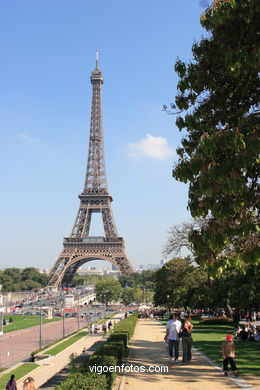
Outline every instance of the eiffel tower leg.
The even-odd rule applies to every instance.
[[[106,237],[117,237],[118,235],[118,234],[114,220],[114,219],[111,207],[107,207],[102,209],[102,216],[105,234]]]
[[[126,257],[116,257],[115,259],[116,265],[120,271],[122,275],[128,275],[133,273],[134,271],[129,261]]]

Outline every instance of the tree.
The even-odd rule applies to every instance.
[[[136,297],[135,290],[132,288],[123,288],[122,291],[121,295],[121,299],[124,305],[128,305],[131,304],[136,301]]]
[[[154,297],[154,302],[156,306],[180,307],[185,306],[188,289],[192,287],[194,278],[190,278],[196,268],[191,262],[189,258],[174,258],[166,263],[163,267],[156,272],[155,290]]]
[[[3,291],[20,291],[29,290],[35,288],[40,288],[46,286],[48,282],[48,277],[46,273],[41,273],[36,269],[32,267],[23,269],[13,268],[8,268],[3,271],[0,271],[0,282],[3,286]]]
[[[98,300],[99,301],[105,304],[112,301],[112,300],[116,301],[119,299],[121,292],[121,286],[119,282],[113,278],[106,278],[97,282],[95,286],[95,293]]]
[[[200,230],[204,226],[206,222],[203,218],[195,218],[189,222],[185,222],[171,226],[168,233],[167,241],[163,250],[163,255],[166,256],[172,255],[170,256],[176,257],[180,256],[183,250],[188,251],[189,254],[193,259],[195,254],[193,246],[189,239],[190,234],[195,230]]]
[[[201,24],[207,30],[208,36],[192,46],[193,58],[189,65],[179,60],[175,63],[175,69],[179,76],[178,91],[172,113],[178,114],[176,124],[181,132],[185,128],[186,134],[182,140],[182,146],[177,149],[179,159],[173,170],[173,178],[189,184],[189,198],[188,207],[193,217],[207,218],[207,223],[200,229],[194,229],[189,238],[198,264],[209,263],[210,272],[214,275],[216,271],[222,272],[227,266],[239,267],[245,264],[259,264],[259,228],[257,223],[259,219],[259,82],[258,74],[259,66],[259,30],[260,6],[258,0],[227,0],[225,1],[215,1],[213,10],[209,7],[201,18]]]

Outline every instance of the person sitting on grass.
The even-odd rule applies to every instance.
[[[245,325],[242,325],[242,329],[239,334],[239,339],[244,341],[248,340],[248,333],[245,328]]]
[[[228,335],[227,334],[226,339],[222,344],[223,367],[224,372],[224,376],[228,376],[228,363],[230,363],[232,371],[235,376],[238,376],[238,374],[235,359],[234,361],[235,355],[235,344],[234,344],[232,335]]]
[[[242,329],[240,325],[238,325],[238,326],[234,331],[234,339],[239,339],[239,335]]]

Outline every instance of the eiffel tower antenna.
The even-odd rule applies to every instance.
[[[92,71],[90,80],[92,85],[92,99],[88,156],[86,173],[83,191],[79,196],[80,202],[79,209],[70,236],[65,238],[63,242],[63,249],[52,269],[49,276],[49,285],[56,288],[62,285],[69,285],[71,282],[78,268],[87,262],[94,260],[104,260],[109,262],[117,268],[123,274],[129,274],[133,272],[133,268],[127,257],[125,252],[124,239],[118,235],[118,234],[111,207],[112,197],[108,191],[105,162],[101,94],[103,79],[102,73],[99,69],[99,64],[98,51],[96,51],[96,68]],[[92,213],[101,213],[105,236],[89,236]]]
[[[98,64],[99,57],[99,53],[97,49],[96,52],[96,69],[99,69]]]

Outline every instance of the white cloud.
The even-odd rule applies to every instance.
[[[17,136],[21,139],[29,143],[34,143],[38,141],[30,135],[25,133],[18,133]]]
[[[139,159],[143,157],[147,157],[160,160],[168,159],[169,157],[173,156],[174,152],[170,147],[166,138],[162,137],[157,137],[147,134],[144,139],[140,140],[139,142],[133,143],[128,144],[129,156],[134,157]]]

